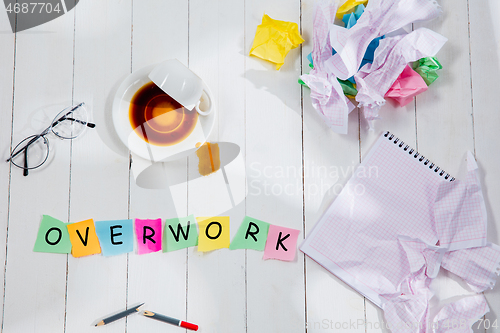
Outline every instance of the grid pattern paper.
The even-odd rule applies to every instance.
[[[413,22],[428,20],[436,17],[441,13],[441,9],[435,0],[402,0],[398,1],[390,0],[370,0],[364,12],[355,25],[344,34],[333,34],[329,37],[332,39],[332,45],[338,53],[332,56],[328,62],[328,66],[333,73],[342,80],[346,80],[357,72],[369,43],[375,38],[396,30]]]
[[[443,253],[450,249],[440,246],[435,219],[434,204],[438,190],[444,184],[455,183],[454,178],[393,135],[388,132],[381,136],[332,205],[331,205],[301,246],[301,250],[371,300],[380,307],[388,300],[400,296],[402,283],[414,274],[425,263],[427,277],[434,278],[438,271]],[[463,224],[481,224],[481,243],[486,237],[485,220],[482,215],[473,221],[469,221]],[[475,240],[470,241],[464,233],[461,248],[476,246]],[[458,211],[466,211],[468,206],[463,204],[463,200],[455,203],[463,208]],[[470,187],[478,187],[480,193],[480,185],[473,183]],[[468,235],[475,238],[480,233]]]
[[[458,333],[468,333],[472,332],[472,326],[477,321],[485,314],[490,311],[484,295],[475,295],[477,296],[467,297],[446,305],[440,311],[436,316],[432,326],[435,333],[445,333],[449,332]],[[474,325],[474,328],[478,328],[482,325]]]
[[[494,287],[497,278],[500,273],[500,248],[497,244],[488,243],[485,247],[471,248],[448,252],[444,256],[441,265],[445,269],[455,274],[465,280],[472,290],[478,293]]]

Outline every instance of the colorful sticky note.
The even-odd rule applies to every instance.
[[[198,235],[196,223],[196,219],[193,214],[187,217],[179,218],[167,219],[165,224],[164,233],[164,237],[163,252],[167,252],[174,251],[181,249],[198,245]]]
[[[285,261],[293,261],[295,257],[297,240],[300,232],[299,230],[287,228],[279,226],[274,225],[270,225],[264,253],[263,259],[277,259]]]
[[[116,220],[96,221],[95,224],[96,232],[98,236],[103,256],[111,256],[125,253],[132,252],[134,248],[133,221],[130,218],[126,220]]]
[[[34,247],[33,251],[36,252],[61,253],[71,253],[71,244],[67,228],[66,223],[47,215],[43,215],[38,232],[37,238]]]
[[[359,5],[364,4],[368,2],[368,0],[347,0],[337,11],[336,15],[338,19],[342,19],[345,14],[352,12],[355,7]]]
[[[269,223],[246,216],[244,219],[237,232],[230,244],[229,249],[233,250],[238,249],[252,249],[260,251],[264,250],[270,224]]]
[[[299,32],[297,23],[275,20],[264,14],[262,22],[257,28],[253,44],[249,54],[276,64],[276,68],[278,71],[284,63],[284,59],[290,50],[297,47],[304,41]]]
[[[230,244],[230,229],[229,216],[224,216],[222,217],[199,217],[197,218],[199,229],[198,251],[205,252],[223,248],[228,248]]]
[[[385,95],[385,98],[391,98],[398,102],[401,106],[405,106],[413,100],[413,97],[427,90],[428,86],[420,75],[413,70],[407,65],[403,71],[399,76]]]
[[[80,257],[95,254],[101,253],[101,250],[98,238],[95,231],[94,221],[92,219],[88,219],[80,222],[69,224],[67,226],[68,231],[71,243],[72,243],[72,250],[71,252],[74,257]]]
[[[160,218],[158,219],[135,219],[135,228],[138,246],[138,254],[145,254],[162,250],[162,222]]]
[[[413,68],[424,80],[428,86],[435,81],[438,77],[437,70],[442,69],[442,66],[436,57],[424,57],[413,63]]]

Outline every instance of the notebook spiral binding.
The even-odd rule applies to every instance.
[[[405,151],[407,151],[409,155],[414,155],[412,156],[420,162],[422,162],[425,166],[429,165],[429,169],[434,171],[435,173],[439,172],[439,176],[444,177],[445,180],[453,181],[456,179],[451,176],[442,169],[424,156],[420,154],[408,145],[407,145],[397,137],[396,137],[387,130],[384,135],[388,140],[392,142],[400,148],[401,148]]]

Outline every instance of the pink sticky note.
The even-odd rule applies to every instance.
[[[267,239],[265,247],[263,259],[277,259],[285,261],[293,261],[295,257],[297,240],[300,232],[299,230],[287,228],[279,226],[274,225],[270,225]]]
[[[403,71],[399,76],[385,95],[385,98],[391,98],[397,101],[401,106],[405,106],[413,100],[413,97],[429,89],[422,77],[409,66],[407,65]]]
[[[151,219],[135,219],[135,228],[138,246],[138,254],[145,254],[162,250],[162,223],[161,219],[149,220]]]

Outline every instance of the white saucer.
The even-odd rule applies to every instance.
[[[192,133],[185,139],[179,143],[171,146],[159,146],[150,144],[144,141],[133,129],[129,119],[129,112],[130,102],[135,93],[143,86],[152,81],[147,77],[156,65],[147,66],[132,73],[123,81],[117,90],[113,100],[112,113],[113,123],[118,136],[125,146],[129,148],[131,152],[143,158],[154,162],[175,160],[187,156],[197,149],[195,146],[198,142],[201,144],[205,143],[213,129],[215,122],[216,112],[215,103],[213,106],[213,110],[208,116],[199,116],[197,124]],[[203,83],[212,103],[214,103],[214,98],[212,93],[207,85]]]

